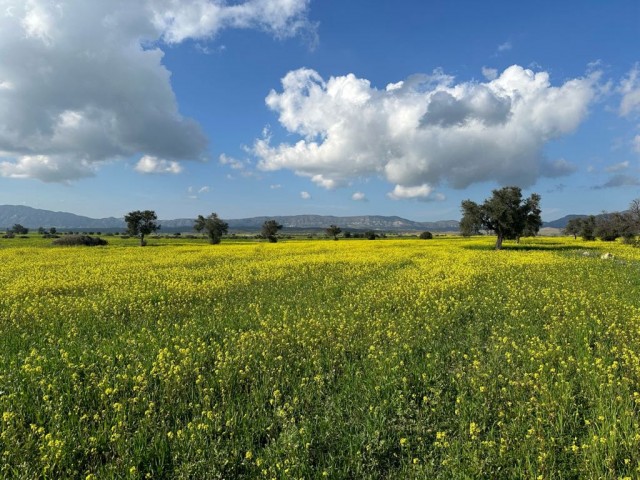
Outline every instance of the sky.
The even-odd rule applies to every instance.
[[[189,218],[216,212],[223,218],[308,214],[335,215],[395,215],[418,221],[460,219],[460,202],[468,198],[480,203],[500,186],[515,185],[542,196],[543,220],[550,221],[565,215],[624,210],[640,193],[640,3],[636,0],[539,2],[423,0],[0,0],[0,204],[16,204],[95,217],[122,216],[131,210],[154,209],[160,219]]]

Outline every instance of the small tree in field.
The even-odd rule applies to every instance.
[[[277,243],[277,236],[278,231],[284,227],[275,220],[268,220],[263,223],[262,230],[262,236],[267,239],[271,243]]]
[[[428,231],[425,231],[419,234],[419,236],[420,239],[431,239],[433,238],[433,234],[432,233]]]
[[[201,215],[196,219],[194,227],[196,231],[200,232],[204,230],[208,237],[211,244],[220,244],[222,236],[228,232],[228,224],[218,217],[217,213],[212,213],[206,218]]]
[[[583,218],[571,218],[567,223],[564,229],[564,233],[567,235],[573,235],[574,241],[580,233],[582,229]]]
[[[24,235],[28,234],[29,230],[29,229],[25,227],[20,224],[14,224],[14,225],[11,229],[12,232],[18,235]]]
[[[520,187],[510,186],[492,191],[492,196],[481,205],[469,200],[463,201],[461,206],[463,215],[460,224],[463,235],[470,235],[478,232],[482,229],[493,231],[497,237],[495,248],[500,250],[504,239],[519,239],[522,235],[535,236],[542,224],[539,205],[541,199],[540,195],[534,193],[527,199],[523,201]]]
[[[595,233],[596,227],[596,220],[595,216],[591,215],[586,218],[582,219],[580,232],[579,234],[583,240],[588,241],[593,241],[596,237]]]
[[[326,232],[328,236],[332,236],[336,242],[338,239],[338,235],[342,232],[341,228],[336,225],[330,225],[326,230]]]
[[[130,212],[124,218],[128,228],[128,233],[132,236],[138,236],[140,239],[140,246],[145,246],[146,244],[144,240],[145,235],[148,235],[160,229],[160,225],[156,224],[157,216],[155,212],[150,210],[140,211],[139,210]]]

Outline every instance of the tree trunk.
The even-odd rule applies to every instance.
[[[498,234],[495,246],[495,249],[498,250],[502,249],[503,236],[500,234]]]
[[[144,235],[142,234],[140,234],[140,245],[141,247],[144,246]]]

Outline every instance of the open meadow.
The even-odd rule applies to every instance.
[[[412,239],[260,242],[226,240],[217,247],[189,240],[151,239],[146,249],[135,246],[136,240],[112,239],[107,247],[53,247],[44,238],[0,240],[0,478],[195,478],[357,479],[400,478],[592,478],[619,479],[640,477],[640,249],[616,243],[586,242],[565,238],[524,239],[520,245],[507,241],[503,251],[493,251],[494,237],[440,237],[425,241]],[[613,252],[614,259],[600,259],[603,252]]]

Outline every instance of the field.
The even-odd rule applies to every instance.
[[[45,240],[0,240],[0,478],[195,478],[346,478],[541,478],[639,478],[640,465],[640,250],[619,244],[544,238],[529,239],[498,252],[491,250],[493,238],[450,238],[429,240],[226,242],[216,247],[193,241],[152,240],[147,248],[134,247],[135,241],[113,241],[108,247],[53,247]],[[607,250],[616,258],[599,258]]]

